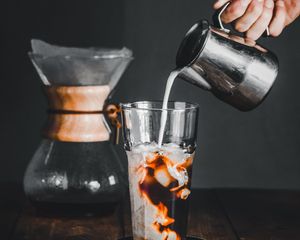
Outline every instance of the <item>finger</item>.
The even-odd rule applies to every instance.
[[[263,13],[262,14],[259,18],[250,28],[247,32],[246,35],[246,37],[256,40],[262,35],[269,25],[270,22],[272,18],[274,6],[274,1],[272,0],[265,0]]]
[[[288,1],[284,1],[285,8],[287,13],[286,16],[285,26],[287,26],[291,23],[298,17],[300,16],[300,1],[298,0],[292,0]]]
[[[219,0],[215,2],[213,6],[214,9],[216,10],[220,8],[226,4],[226,3],[230,1],[231,0]]]
[[[258,19],[261,15],[263,11],[264,6],[263,5],[263,0],[253,0],[249,5],[244,15],[240,18],[236,20],[235,25],[235,29],[240,32],[244,32],[248,30]]]
[[[275,37],[280,35],[283,30],[285,26],[286,16],[286,10],[285,5],[283,0],[277,0],[275,4],[275,12],[272,20],[269,26],[270,35]]]
[[[222,21],[225,23],[229,23],[237,19],[242,16],[246,11],[248,6],[252,0],[235,0],[237,1],[233,1],[226,9],[223,13],[221,17]]]

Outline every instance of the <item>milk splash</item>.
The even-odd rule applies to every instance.
[[[164,94],[162,109],[161,119],[160,124],[160,129],[159,133],[158,146],[160,147],[162,146],[163,138],[165,130],[167,119],[168,113],[167,109],[168,107],[168,103],[171,90],[172,87],[175,79],[176,79],[180,72],[180,70],[175,70],[171,72],[168,78]]]

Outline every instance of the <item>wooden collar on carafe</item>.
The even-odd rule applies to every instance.
[[[48,99],[49,109],[49,113],[47,122],[43,132],[44,137],[59,141],[72,142],[88,142],[107,141],[110,137],[110,131],[103,115],[103,108],[105,101],[110,93],[110,89],[108,85],[102,86],[49,86],[45,87],[45,92]]]

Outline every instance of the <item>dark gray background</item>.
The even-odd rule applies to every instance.
[[[88,47],[92,46],[113,47],[125,46],[133,50],[135,59],[121,80],[113,99],[117,102],[141,100],[162,99],[164,84],[169,73],[174,67],[177,48],[184,34],[195,21],[202,18],[210,19],[212,12],[211,6],[214,1],[202,0],[129,0],[125,1],[109,0],[84,1],[80,0],[64,1],[45,0],[27,1],[5,0],[1,2],[0,14],[1,36],[0,100],[1,114],[0,123],[1,175],[0,182],[21,182],[25,168],[38,145],[40,140],[39,132],[46,117],[46,102],[41,90],[41,82],[27,56],[31,38],[39,38],[60,45]],[[288,28],[280,38],[263,40],[264,45],[276,53],[280,61],[280,73],[272,92],[263,104],[252,112],[242,113],[222,103],[210,94],[181,81],[176,81],[171,97],[174,100],[197,102],[201,105],[199,130],[198,151],[194,167],[193,183],[195,187],[239,187],[262,188],[300,188],[300,107],[300,101],[298,92],[300,88],[298,73],[300,69],[300,57],[298,45],[300,41],[299,21]]]

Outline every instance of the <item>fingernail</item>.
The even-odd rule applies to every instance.
[[[217,1],[213,4],[214,9],[215,8],[221,7],[220,6],[220,4],[221,0],[219,0]]]
[[[260,3],[261,3],[265,0],[256,0]]]
[[[271,9],[274,7],[274,3],[273,0],[266,0],[265,3],[265,7]]]
[[[242,23],[240,23],[235,26],[236,30],[240,32],[244,32],[246,29],[245,30],[245,25]]]
[[[284,2],[284,1],[279,0],[277,1],[276,2],[276,6],[281,7],[285,7]]]

